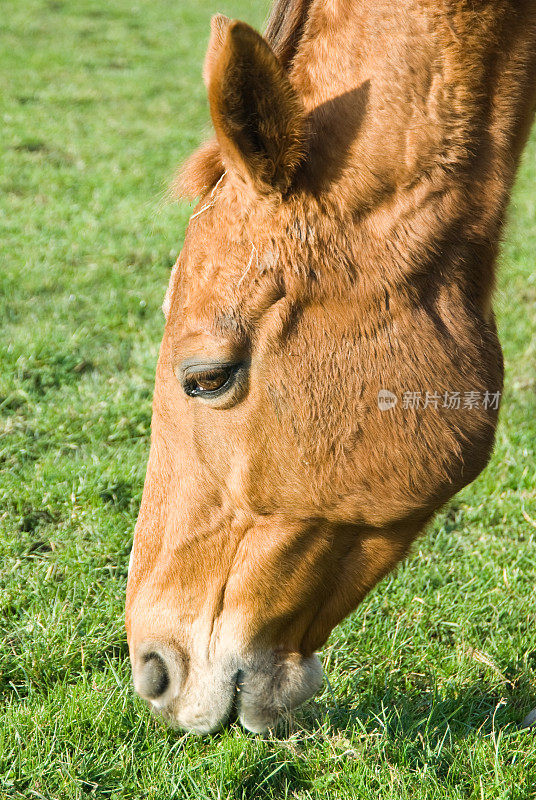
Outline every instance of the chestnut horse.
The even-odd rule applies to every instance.
[[[189,159],[175,186],[175,193],[203,198],[189,221],[184,247],[172,273],[164,305],[166,324],[157,367],[149,462],[135,534],[127,592],[126,623],[136,691],[173,724],[201,733],[214,731],[234,713],[250,731],[262,731],[318,690],[323,676],[317,653],[332,630],[403,556],[437,509],[481,472],[492,450],[503,376],[502,358],[491,303],[496,255],[507,202],[536,104],[536,2],[523,0],[277,0],[264,38],[243,22],[215,16],[204,71],[215,136]]]

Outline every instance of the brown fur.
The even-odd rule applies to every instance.
[[[173,642],[187,654],[202,652],[207,671],[219,652],[274,652],[306,658],[324,643],[331,630],[402,556],[434,512],[484,468],[492,447],[498,412],[487,409],[404,409],[378,410],[378,392],[495,392],[502,388],[502,359],[491,306],[495,259],[507,202],[536,103],[536,4],[527,0],[403,0],[399,2],[352,0],[278,2],[268,29],[272,48],[245,24],[217,19],[204,70],[216,138],[193,157],[182,176],[182,188],[205,195],[192,219],[170,292],[171,302],[157,370],[151,450],[128,587],[127,626],[134,665],[145,640]],[[206,358],[250,358],[247,393],[236,405],[215,409],[184,395],[174,372],[184,358],[201,353]],[[249,706],[273,708],[262,719],[276,718],[279,700],[260,696]]]

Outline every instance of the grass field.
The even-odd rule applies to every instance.
[[[1,0],[0,9],[1,136],[0,141],[0,659],[0,798],[63,800],[78,798],[320,798],[526,800],[536,797],[536,734],[518,730],[518,723],[536,703],[536,273],[536,138],[532,138],[516,188],[501,263],[497,304],[507,369],[506,389],[495,453],[487,471],[445,510],[397,573],[383,581],[354,615],[333,633],[322,657],[332,687],[296,713],[284,731],[262,737],[245,734],[238,726],[204,740],[165,729],[133,695],[122,616],[128,559],[148,451],[153,374],[164,321],[159,308],[190,209],[160,202],[174,168],[203,136],[209,118],[200,73],[211,12],[222,11],[260,25],[268,6],[237,0]]]

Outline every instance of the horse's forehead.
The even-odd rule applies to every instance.
[[[248,236],[241,240],[229,240],[223,231],[208,231],[204,235],[196,232],[185,250],[183,262],[178,268],[179,272],[173,279],[179,291],[173,291],[181,320],[190,323],[195,320],[222,334],[236,332],[250,316],[255,317],[274,301],[274,286],[280,284],[282,274],[278,246],[271,241],[266,243],[258,235],[255,242]]]
[[[237,271],[223,259],[218,264],[201,260],[184,268],[184,273],[173,276],[166,297],[171,297],[168,301],[171,313],[169,319],[172,338],[176,340],[202,331],[217,337],[226,337],[237,334],[242,330],[248,302],[247,291],[243,291],[241,286],[237,288]]]

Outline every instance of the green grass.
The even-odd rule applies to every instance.
[[[374,798],[536,799],[536,737],[517,728],[521,719],[536,703],[536,526],[535,465],[536,429],[536,138],[530,144],[516,188],[502,260],[497,301],[507,366],[506,392],[495,453],[487,471],[445,510],[399,571],[385,580],[332,636],[322,655],[332,686],[297,713],[285,731],[263,737],[248,735],[237,727],[204,740],[164,729],[133,695],[122,617],[128,558],[148,451],[153,375],[163,323],[160,307],[170,268],[180,247],[189,208],[162,205],[162,192],[175,167],[202,137],[209,118],[200,73],[211,13],[220,10],[260,25],[267,5],[229,0],[75,0],[3,0],[1,4],[0,282],[0,798],[161,798]]]

